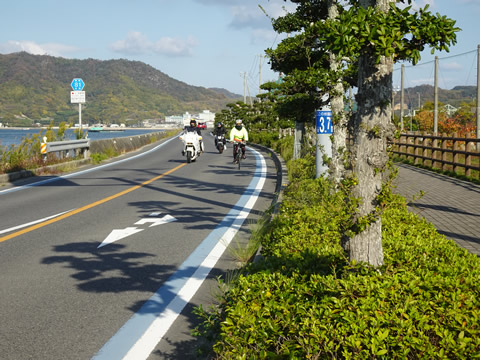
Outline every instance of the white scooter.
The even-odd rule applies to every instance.
[[[195,132],[186,132],[179,137],[183,142],[184,146],[182,153],[187,159],[187,163],[191,163],[191,162],[196,160],[203,150],[201,148],[200,141],[202,140],[202,136],[200,136]]]

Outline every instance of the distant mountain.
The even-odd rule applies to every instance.
[[[243,98],[243,96],[238,94],[233,93],[225,89],[221,88],[209,88],[212,90],[224,95],[228,98],[234,100],[242,100]]]
[[[82,78],[85,84],[86,102],[82,107],[82,120],[86,123],[113,123],[128,122],[135,123],[145,119],[159,119],[169,115],[200,112],[206,109],[216,112],[224,108],[226,104],[241,97],[222,89],[210,89],[190,85],[172,78],[158,70],[142,62],[122,59],[103,61],[93,59],[81,60],[73,60],[49,56],[32,55],[24,52],[0,55],[0,123],[25,122],[21,125],[29,125],[29,121],[48,123],[53,120],[56,124],[62,121],[78,122],[78,105],[70,103],[71,82],[73,78]]]
[[[450,90],[438,88],[438,101],[444,104],[449,104],[455,107],[459,107],[462,102],[466,102],[467,103],[475,100],[477,91],[476,86],[457,86]],[[427,102],[434,102],[434,86],[430,85],[422,85],[404,89],[404,103],[411,109],[418,109],[420,104],[421,107]],[[399,92],[397,92],[394,103],[399,104],[400,100]]]

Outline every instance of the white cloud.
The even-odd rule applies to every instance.
[[[280,16],[284,16],[287,12],[294,12],[297,6],[291,3],[286,2],[276,3],[272,3],[268,2],[270,3],[265,7],[264,8],[269,15],[270,16],[275,18]]]
[[[132,31],[128,33],[127,38],[123,40],[119,40],[110,45],[110,49],[115,52],[131,55],[142,54],[149,51],[148,50],[151,46],[150,42],[144,35],[139,32]]]
[[[240,5],[231,7],[232,19],[230,27],[241,30],[250,29],[251,44],[263,44],[265,41],[274,43],[278,38],[284,36],[278,34],[274,31],[271,23],[271,19],[283,16],[288,12],[293,12],[297,6],[283,1],[269,1],[260,8],[258,4],[252,5]]]
[[[232,12],[233,18],[230,25],[231,27],[240,29],[247,28],[255,28],[264,27],[269,22],[258,6],[257,8],[244,6],[232,6]]]
[[[151,49],[156,53],[165,55],[176,56],[189,56],[193,55],[192,49],[196,46],[197,42],[193,37],[190,37],[185,40],[176,38],[164,37],[154,43]]]
[[[263,44],[266,42],[273,42],[278,39],[279,35],[273,31],[272,30],[262,29],[254,29],[252,32],[252,42],[253,44],[260,43],[258,44]]]
[[[196,40],[192,37],[187,38],[186,40],[178,38],[164,37],[154,42],[150,41],[146,36],[139,32],[131,31],[128,34],[126,39],[117,41],[110,45],[110,49],[115,52],[128,55],[136,55],[149,53],[153,53],[171,56],[191,56],[193,53],[192,48],[197,44]]]
[[[464,70],[464,66],[461,64],[457,62],[449,62],[447,63],[442,63],[441,68],[442,66],[442,70],[452,71],[463,70]]]
[[[66,57],[65,55],[73,52],[79,50],[72,46],[65,45],[56,43],[52,43],[38,44],[32,41],[19,41],[11,40],[6,43],[0,44],[0,53],[6,54],[10,53],[24,51],[36,55],[44,55],[59,56]]]
[[[270,2],[265,5],[262,5],[263,10],[257,5],[253,6],[247,5],[232,6],[231,9],[233,17],[231,24],[232,28],[251,28],[255,29],[262,28],[272,28],[271,21],[270,19],[285,15],[288,12],[294,11],[295,7],[291,5],[290,6],[284,5],[288,3],[278,3]]]

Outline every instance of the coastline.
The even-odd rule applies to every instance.
[[[25,138],[29,138],[38,137],[39,133],[44,132],[50,128],[30,127],[2,127],[0,130],[0,152],[7,147],[20,145]],[[85,135],[86,133],[90,140],[96,140],[127,137],[158,132],[165,132],[171,130],[162,128],[153,127],[145,128],[119,128],[113,127],[115,128],[106,128],[101,131],[88,131],[88,129],[83,130]],[[64,137],[65,140],[71,140],[76,139],[75,128],[70,128],[66,130]],[[56,133],[58,128],[51,129]]]

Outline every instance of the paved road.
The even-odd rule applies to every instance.
[[[480,256],[480,186],[478,185],[405,164],[397,164],[399,171],[398,176],[394,183],[397,187],[394,191],[403,195],[409,202],[409,208],[434,224],[440,233],[453,240],[462,247],[475,254]],[[419,194],[423,189],[424,195],[418,199]]]
[[[24,179],[0,187],[0,359],[89,359],[96,354],[99,359],[122,359],[127,352],[133,359],[194,359],[195,342],[189,331],[196,325],[192,310],[195,306],[212,304],[212,289],[217,290],[216,276],[233,267],[234,256],[224,249],[230,240],[234,244],[248,235],[256,222],[270,206],[275,196],[278,174],[273,159],[250,148],[240,171],[233,165],[231,149],[221,155],[215,150],[212,137],[206,136],[206,152],[195,162],[187,165],[180,152],[181,142],[177,139],[170,139],[109,161],[99,166],[89,166],[64,176],[48,176]]]

